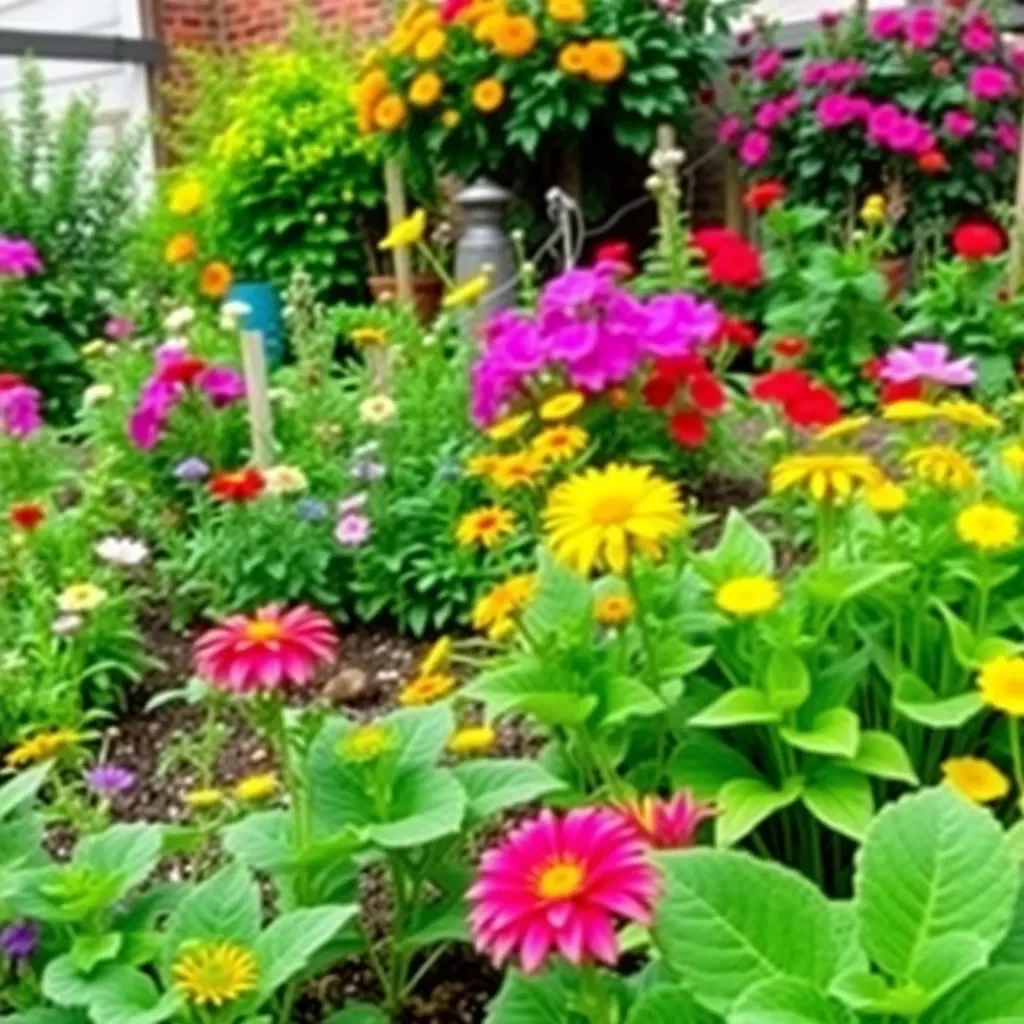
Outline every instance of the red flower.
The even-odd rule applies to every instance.
[[[812,382],[799,394],[783,404],[783,412],[793,425],[808,428],[822,427],[832,424],[841,418],[842,412],[838,399],[828,388],[820,384]]]
[[[710,228],[695,232],[692,237],[692,243],[702,254],[707,262],[707,273],[713,283],[740,289],[749,289],[761,284],[763,273],[759,251],[740,235],[726,228]]]
[[[23,386],[25,382],[22,377],[17,374],[8,372],[0,373],[0,392],[11,390],[17,387]]]
[[[1005,249],[1006,242],[1004,234],[996,225],[982,221],[963,222],[954,229],[952,237],[952,246],[957,255],[969,260],[980,260],[997,255]]]
[[[615,264],[629,274],[635,273],[633,250],[632,246],[627,241],[610,241],[602,244],[595,249],[594,262],[598,264],[603,262],[607,262]]]
[[[785,185],[776,178],[753,184],[744,195],[744,203],[747,208],[757,213],[763,213],[776,204],[784,200],[787,191]]]
[[[706,367],[702,358],[693,355],[674,357],[667,357],[656,360],[655,365],[655,374],[671,381],[677,385],[685,382],[694,375],[706,372]]]
[[[890,404],[901,401],[920,400],[924,395],[924,382],[920,380],[912,380],[904,382],[885,382],[882,386],[879,397],[882,404]]]
[[[673,438],[683,447],[696,448],[704,444],[708,436],[708,428],[706,420],[698,411],[686,410],[676,414],[670,421],[670,432]]]
[[[709,373],[705,372],[693,375],[688,382],[688,394],[693,405],[702,413],[712,415],[719,413],[725,407],[727,399],[725,390],[716,378]]]
[[[756,329],[748,322],[737,318],[725,317],[722,322],[712,341],[712,345],[720,345],[726,343],[730,343],[745,349],[753,348],[757,344],[758,336]]]
[[[677,389],[677,383],[668,377],[657,374],[649,379],[643,386],[642,391],[645,402],[654,409],[662,409],[668,407],[674,399]]]
[[[941,151],[935,150],[930,150],[920,154],[917,158],[917,166],[923,173],[930,174],[936,174],[941,173],[949,169],[949,165],[945,156]]]
[[[264,491],[265,481],[261,471],[252,467],[232,472],[218,473],[212,478],[209,488],[212,495],[220,500],[232,502],[246,502],[256,499]]]
[[[754,381],[751,392],[757,400],[784,404],[802,395],[811,384],[810,378],[805,372],[794,368],[784,368],[763,374]]]
[[[808,349],[808,344],[804,339],[795,336],[779,338],[772,346],[772,350],[775,355],[781,358],[790,359],[798,359],[804,355]]]
[[[880,379],[882,370],[885,365],[885,359],[880,356],[876,356],[867,360],[861,367],[861,374],[864,379],[870,381],[876,381]]]
[[[191,356],[187,356],[169,363],[162,368],[159,375],[161,380],[166,383],[178,383],[189,386],[207,369],[207,364],[204,360]]]
[[[42,506],[37,503],[18,503],[11,506],[8,512],[8,520],[12,526],[29,532],[34,530],[45,520],[46,514]]]

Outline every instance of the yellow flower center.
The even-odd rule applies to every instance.
[[[582,888],[585,877],[584,870],[579,863],[569,860],[561,860],[553,863],[541,872],[537,882],[537,893],[541,898],[552,901],[568,899],[578,894]]]
[[[250,622],[247,626],[245,632],[247,640],[257,643],[265,643],[278,640],[282,637],[283,631],[279,623],[269,620],[257,619]]]
[[[630,497],[622,495],[609,494],[598,497],[591,507],[591,517],[594,522],[603,526],[621,525],[631,517],[634,511],[634,503]]]
[[[371,759],[379,755],[388,746],[388,736],[386,731],[383,727],[376,725],[369,725],[352,732],[344,744],[345,752],[350,756],[357,759]]]

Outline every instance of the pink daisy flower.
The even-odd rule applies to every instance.
[[[258,610],[254,616],[235,615],[202,635],[195,645],[195,659],[198,674],[219,688],[242,694],[306,685],[310,681],[319,665],[333,660],[336,655],[338,640],[330,621],[321,613],[305,605],[286,610],[277,605],[270,605]]]
[[[667,799],[650,796],[631,801],[623,807],[623,819],[642,841],[656,849],[673,850],[688,848],[695,844],[698,829],[701,823],[714,817],[717,812],[713,805],[699,803],[688,790]]]
[[[620,953],[615,927],[618,919],[650,925],[658,887],[657,873],[647,861],[645,847],[617,812],[602,808],[582,808],[559,817],[548,811],[514,831],[501,846],[485,853],[477,880],[469,893],[472,906],[470,920],[475,942],[500,967],[516,953],[525,973],[537,972],[555,951],[577,966],[596,960],[614,966]]]

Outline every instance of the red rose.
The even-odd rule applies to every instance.
[[[687,386],[690,399],[695,407],[703,413],[713,415],[722,411],[726,404],[727,398],[725,390],[716,378],[709,373],[700,373],[691,377]]]
[[[257,469],[251,467],[236,471],[216,474],[212,479],[209,486],[210,492],[213,496],[221,500],[231,502],[247,502],[255,499],[264,491],[265,483],[262,473]]]
[[[808,343],[802,338],[793,336],[781,338],[774,342],[772,346],[772,350],[775,355],[781,358],[788,359],[798,359],[808,352]]]
[[[25,383],[22,377],[17,374],[8,372],[0,373],[0,392],[6,391],[21,386]]]
[[[642,389],[642,393],[645,401],[651,408],[660,409],[668,407],[674,399],[677,389],[677,383],[668,377],[656,374],[645,383]]]
[[[744,194],[744,203],[747,208],[757,213],[763,213],[784,199],[787,191],[785,185],[777,179],[771,179],[752,185]]]
[[[807,374],[800,370],[792,368],[771,371],[762,375],[755,380],[751,389],[752,396],[759,400],[783,404],[797,398],[805,392],[812,382]]]
[[[594,260],[596,264],[606,262],[615,264],[629,274],[635,273],[633,249],[629,243],[624,241],[609,241],[598,246],[595,251]]]
[[[944,154],[938,150],[930,150],[920,154],[917,158],[917,166],[923,173],[930,174],[937,174],[948,170],[949,166],[948,162]]]
[[[169,363],[162,368],[159,375],[161,380],[166,383],[178,383],[189,386],[207,369],[207,363],[203,360],[195,357],[187,356]]]
[[[982,221],[963,222],[954,229],[952,237],[952,246],[956,254],[968,260],[980,260],[997,255],[1005,249],[1006,241],[1004,234],[995,224]]]
[[[702,415],[698,411],[686,410],[676,414],[670,422],[670,432],[673,438],[683,447],[696,448],[704,444],[708,436],[708,426]]]
[[[917,380],[902,382],[885,382],[881,388],[879,397],[881,404],[890,404],[901,401],[920,400],[924,395],[924,382]]]
[[[841,418],[842,412],[838,399],[828,388],[823,385],[812,382],[798,395],[783,404],[783,412],[793,425],[808,428],[826,427]]]
[[[750,323],[737,318],[725,317],[722,322],[712,341],[712,345],[720,345],[724,343],[730,343],[745,349],[753,348],[756,344],[758,339],[757,331]]]
[[[8,512],[8,520],[12,526],[29,532],[34,530],[45,520],[46,514],[42,506],[37,503],[19,503],[11,506]]]

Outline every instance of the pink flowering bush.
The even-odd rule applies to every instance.
[[[1009,48],[1000,37],[997,12],[989,4],[968,10],[951,5],[873,11],[866,15],[824,16],[819,36],[811,41],[802,63],[783,63],[769,29],[756,38],[747,71],[736,81],[735,106],[719,124],[719,139],[733,150],[750,180],[782,179],[792,200],[819,202],[849,218],[866,194],[883,191],[891,197],[899,247],[906,250],[937,238],[966,212],[987,209],[1009,193],[1018,144],[1018,110],[1024,54]]]

